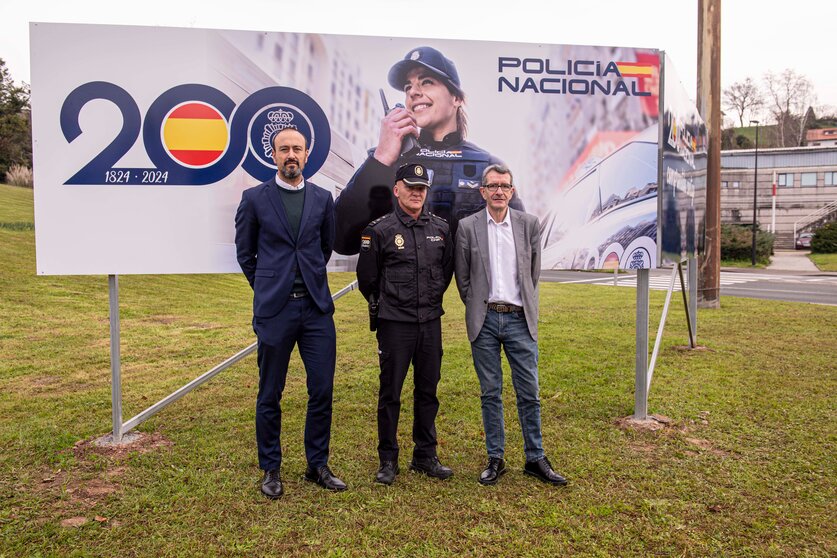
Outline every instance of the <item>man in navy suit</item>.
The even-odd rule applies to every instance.
[[[346,490],[346,484],[334,475],[328,466],[336,340],[333,318],[334,307],[327,280],[326,265],[332,253],[334,234],[333,199],[330,193],[303,178],[302,174],[308,155],[305,137],[295,129],[285,128],[273,137],[273,157],[278,169],[276,177],[245,191],[235,217],[237,259],[254,292],[253,311],[253,327],[258,339],[259,386],[256,411],[256,432],[260,468],[265,471],[260,490],[271,499],[279,498],[283,493],[280,469],[282,459],[280,402],[286,379],[290,354],[296,344],[306,371],[308,399],[304,441],[307,464],[305,479],[331,490]]]

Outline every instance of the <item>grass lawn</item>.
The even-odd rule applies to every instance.
[[[721,260],[720,265],[722,267],[746,268],[755,269],[765,269],[768,264],[763,262],[757,261],[755,266],[752,265],[751,260]]]
[[[837,272],[837,254],[815,254],[813,253],[808,256],[821,271]]]
[[[522,445],[510,381],[505,388],[508,473],[496,487],[481,487],[475,480],[485,461],[477,381],[472,368],[462,306],[453,288],[447,292],[443,322],[445,345],[438,426],[440,457],[456,471],[452,480],[440,482],[408,472],[412,407],[411,391],[405,388],[401,428],[402,472],[392,487],[375,486],[377,354],[362,298],[353,292],[337,302],[338,347],[331,466],[350,485],[347,493],[331,494],[300,480],[305,466],[302,439],[306,394],[301,362],[294,356],[283,401],[284,498],[271,502],[259,495],[254,426],[254,405],[258,382],[255,357],[250,356],[139,427],[146,435],[144,445],[118,452],[104,451],[87,443],[110,430],[110,407],[107,281],[105,277],[36,277],[32,227],[1,225],[0,242],[0,556],[564,556],[834,556],[837,552],[837,466],[836,453],[837,307],[724,297],[720,310],[700,311],[697,340],[707,349],[688,352],[683,310],[673,304],[651,390],[650,411],[671,417],[672,425],[656,432],[623,430],[614,423],[633,409],[635,291],[588,285],[543,284],[541,289],[540,370],[544,442],[554,466],[571,480],[567,488],[548,487],[522,474]],[[124,414],[126,419],[252,342],[250,290],[242,275],[120,277]],[[0,223],[31,223],[31,191],[0,186]],[[659,319],[665,293],[651,291],[652,325]],[[329,276],[334,291],[353,280],[350,273]]]

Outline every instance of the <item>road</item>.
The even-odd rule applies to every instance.
[[[732,296],[831,305],[837,306],[837,274],[819,273],[805,273],[762,271],[751,271],[722,271],[720,280],[721,296]],[[541,281],[582,284],[589,284],[612,288],[614,284],[613,274],[572,271],[541,271]],[[651,270],[650,285],[651,290],[668,290],[672,271],[665,269]],[[636,288],[636,274],[623,272],[618,277],[617,286]],[[675,283],[675,290],[679,291],[679,279]]]

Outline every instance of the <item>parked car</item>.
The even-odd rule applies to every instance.
[[[808,232],[798,233],[796,240],[796,244],[795,245],[796,249],[811,249],[811,241],[814,235],[813,233]]]
[[[615,269],[655,268],[657,264],[657,126],[652,126],[591,167],[556,199],[552,209],[543,219],[541,231],[543,249],[542,269]]]

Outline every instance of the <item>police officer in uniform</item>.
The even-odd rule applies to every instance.
[[[433,187],[427,198],[428,210],[448,221],[454,239],[459,220],[483,208],[485,204],[479,190],[483,170],[490,164],[503,164],[499,159],[465,139],[467,132],[467,119],[464,108],[465,98],[455,64],[438,50],[425,46],[413,49],[391,68],[388,75],[389,85],[406,94],[405,107],[397,106],[387,113],[382,122],[378,145],[369,151],[367,159],[356,171],[335,203],[336,230],[335,251],[347,255],[358,253],[361,230],[372,220],[391,211],[393,206],[391,187],[397,168],[408,162],[418,162],[431,171]],[[510,206],[522,211],[524,206],[516,195]]]
[[[369,224],[359,237],[361,241],[357,270],[359,288],[366,299],[377,303],[377,335],[380,364],[380,387],[377,412],[380,467],[376,475],[376,482],[391,485],[399,471],[398,459],[399,449],[396,437],[401,404],[400,399],[403,384],[411,361],[414,374],[414,406],[413,439],[415,445],[410,469],[444,480],[453,475],[452,469],[441,464],[436,453],[437,440],[435,422],[439,405],[436,392],[440,376],[442,354],[441,321],[443,296],[452,278],[454,264],[453,244],[448,225],[443,219],[428,212],[424,207],[430,185],[426,167],[415,162],[398,168],[393,193],[397,203],[393,211]]]

